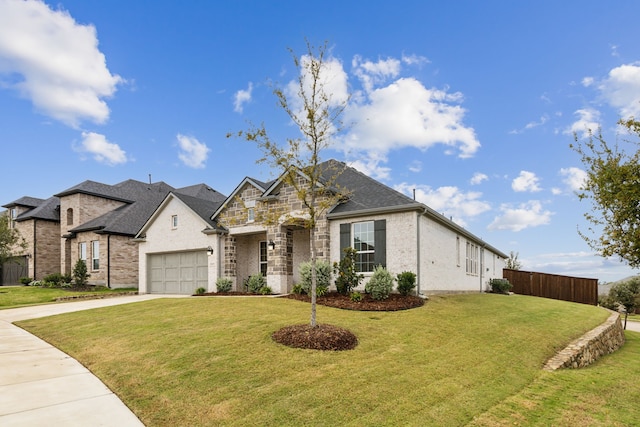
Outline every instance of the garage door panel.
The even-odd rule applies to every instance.
[[[198,287],[202,287],[207,288],[208,282],[208,258],[205,250],[196,252],[189,252],[166,254],[153,254],[148,256],[148,292],[152,293],[183,294],[193,294]]]

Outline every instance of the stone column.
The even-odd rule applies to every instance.
[[[293,277],[293,263],[292,259],[293,249],[293,232],[286,227],[279,225],[275,226],[269,226],[267,232],[267,241],[275,243],[275,249],[268,249],[267,268],[267,285],[276,293],[288,293],[291,289]]]
[[[232,288],[237,291],[242,289],[238,289],[237,278],[237,253],[236,238],[230,235],[226,235],[224,242],[224,277],[231,279],[233,283]]]

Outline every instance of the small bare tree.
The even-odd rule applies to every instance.
[[[316,263],[317,259],[316,236],[318,219],[345,195],[336,182],[341,172],[339,167],[330,167],[330,163],[322,162],[321,153],[331,145],[337,135],[343,131],[341,117],[347,105],[348,97],[336,98],[329,90],[335,76],[331,74],[327,56],[327,42],[317,48],[307,41],[307,53],[299,58],[290,48],[294,63],[299,72],[296,88],[294,92],[281,87],[274,88],[279,107],[285,112],[300,131],[300,135],[286,140],[286,144],[281,144],[271,139],[264,125],[256,126],[250,124],[250,128],[234,135],[256,144],[261,150],[264,156],[256,162],[268,164],[273,170],[278,171],[285,184],[293,187],[304,208],[305,220],[303,224],[309,231],[312,278],[311,289],[311,326],[316,327]]]

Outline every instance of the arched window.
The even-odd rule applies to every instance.
[[[67,211],[67,225],[73,225],[73,210],[72,208],[68,208]]]

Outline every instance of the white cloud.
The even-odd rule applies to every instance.
[[[466,111],[457,104],[462,98],[461,93],[449,93],[443,90],[425,88],[420,82],[413,78],[401,78],[389,85],[373,91],[361,102],[352,104],[345,110],[345,123],[354,123],[349,132],[342,140],[339,148],[348,153],[369,153],[373,152],[385,155],[391,150],[412,147],[424,150],[439,144],[459,149],[459,157],[465,158],[473,156],[480,146],[473,128],[467,127],[462,123]]]
[[[195,138],[178,134],[177,137],[179,147],[181,151],[178,155],[179,159],[187,166],[195,169],[204,168],[210,149],[203,143],[202,143]]]
[[[584,77],[581,82],[584,87],[588,87],[592,85],[595,81],[596,80],[592,77]]]
[[[91,154],[96,161],[112,166],[114,165],[126,163],[128,160],[125,152],[117,144],[109,142],[104,135],[91,132],[82,132],[82,141],[79,147],[73,147],[78,152]]]
[[[422,162],[417,160],[415,160],[411,162],[412,163],[408,166],[408,170],[412,172],[417,173],[421,172],[422,168]]]
[[[330,107],[335,107],[345,103],[349,99],[348,78],[346,73],[340,60],[333,57],[325,57],[320,74],[320,80],[317,86],[322,93],[320,99],[325,95],[327,98],[327,105]],[[301,89],[298,79],[289,82],[285,88],[285,93],[288,99],[291,103],[292,110],[297,112],[300,115],[305,114],[303,102],[299,95]],[[310,58],[307,54],[300,57],[300,68],[302,71],[302,89],[309,99],[312,92],[312,80],[308,70],[310,66]]]
[[[494,220],[488,227],[489,230],[510,230],[516,232],[528,228],[548,224],[553,213],[547,210],[543,210],[542,203],[536,200],[534,200],[515,206],[508,204],[501,205],[500,210],[502,214],[494,219]]]
[[[426,64],[430,63],[429,59],[423,56],[415,55],[416,54],[407,55],[403,54],[401,59],[403,63],[404,63],[408,65],[419,65]]]
[[[587,177],[587,173],[583,170],[579,168],[575,167],[571,167],[567,168],[561,168],[559,174],[564,177],[563,181],[571,191],[579,191],[584,185],[586,181]]]
[[[234,95],[234,111],[238,113],[242,113],[244,105],[245,104],[251,101],[252,97],[253,84],[250,81],[247,90],[238,90]]]
[[[465,226],[467,220],[490,210],[491,206],[488,202],[481,200],[482,192],[464,192],[454,186],[446,186],[435,189],[425,185],[413,185],[404,183],[393,186],[396,190],[406,194],[412,196],[414,189],[416,200],[427,205],[434,210],[446,216],[451,218],[460,225]]]
[[[574,115],[578,116],[578,120],[573,123],[570,127],[563,132],[565,134],[577,134],[584,138],[588,137],[591,132],[595,133],[600,127],[600,111],[590,108],[586,108],[577,110]]]
[[[541,190],[538,184],[540,179],[532,172],[522,170],[519,175],[519,176],[512,181],[512,189],[517,192],[537,192]]]
[[[0,75],[3,86],[17,90],[21,96],[29,100],[44,114],[77,129],[81,120],[90,120],[96,123],[103,123],[108,119],[110,112],[104,98],[112,96],[123,79],[117,75],[112,75],[107,68],[105,57],[99,50],[95,27],[91,25],[80,25],[64,10],[51,10],[45,3],[38,1],[5,1],[0,1]]]
[[[603,80],[599,86],[599,90],[606,101],[613,107],[618,109],[619,113],[622,118],[627,118],[631,116],[640,116],[640,63],[622,65],[611,70],[607,78]]]
[[[470,184],[474,185],[478,185],[485,181],[489,179],[487,175],[483,173],[476,172],[473,176],[470,181]]]
[[[357,54],[352,61],[352,66],[354,70],[354,73],[360,80],[367,93],[371,92],[376,85],[384,82],[388,79],[397,77],[400,73],[401,65],[400,61],[394,58],[389,58],[385,60],[378,60],[376,63],[369,60],[364,60]]]
[[[358,170],[366,175],[378,180],[386,180],[390,179],[390,175],[391,169],[387,167],[381,166],[380,163],[386,161],[379,158],[369,158],[367,159],[362,159],[349,162],[350,166],[351,166]]]

